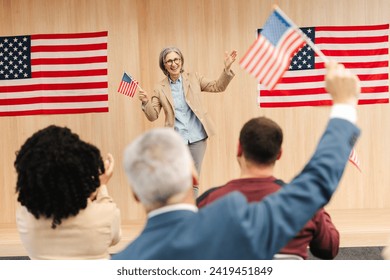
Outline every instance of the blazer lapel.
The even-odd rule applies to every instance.
[[[168,77],[166,77],[166,78],[162,80],[160,84],[161,88],[161,90],[166,97],[168,101],[172,107],[173,109],[174,107],[173,97],[172,95],[171,88],[170,86]]]
[[[182,78],[183,86],[184,94],[187,98],[188,93],[189,95],[190,89],[190,83],[188,77],[188,75],[187,74],[183,72],[182,74]]]

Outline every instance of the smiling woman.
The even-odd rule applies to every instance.
[[[140,90],[139,98],[142,102],[142,109],[149,121],[153,121],[158,119],[161,109],[165,111],[165,126],[174,128],[181,136],[187,144],[190,150],[198,175],[200,175],[201,167],[207,144],[207,138],[215,133],[213,125],[208,115],[201,102],[200,97],[200,92],[223,92],[227,87],[234,75],[230,68],[238,53],[234,50],[225,54],[224,69],[219,78],[215,80],[209,80],[196,73],[186,73],[183,68],[184,62],[184,58],[182,53],[177,47],[167,47],[160,52],[159,61],[159,65],[161,69],[166,77],[156,85],[153,93],[150,97],[147,92]],[[197,197],[198,191],[198,186],[194,186],[194,196]]]

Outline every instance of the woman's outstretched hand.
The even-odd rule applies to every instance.
[[[230,71],[230,68],[233,63],[236,59],[237,55],[237,51],[235,50],[233,50],[229,53],[227,50],[225,53],[225,57],[224,61],[225,69],[226,71]]]

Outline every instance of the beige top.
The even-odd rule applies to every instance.
[[[386,247],[385,247],[382,252],[382,255],[383,259],[388,260],[390,260],[390,245]]]
[[[51,229],[52,219],[41,218],[37,219],[28,211],[26,207],[21,207],[17,210],[16,217],[20,238],[31,259],[53,259],[57,260],[64,259],[110,259],[108,248],[118,243],[121,237],[120,211],[109,195],[106,186],[102,185],[98,192],[96,200],[93,201],[89,200],[86,209],[81,210],[76,216],[62,220],[62,223],[54,229]]]

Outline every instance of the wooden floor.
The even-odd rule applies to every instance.
[[[367,209],[347,210],[326,210],[330,213],[333,222],[339,230],[341,239],[341,247],[355,247],[378,246],[383,246],[390,245],[390,209]]]
[[[341,247],[355,247],[378,246],[386,246],[390,240],[390,209],[384,209],[382,210],[374,209],[372,210],[328,210],[341,235]],[[0,228],[0,257],[13,256],[27,256],[26,252],[20,242],[18,234],[15,228],[11,226]],[[143,227],[142,223],[123,225],[122,229],[123,233],[121,242],[112,248],[109,252],[114,253],[123,248],[140,233]]]

